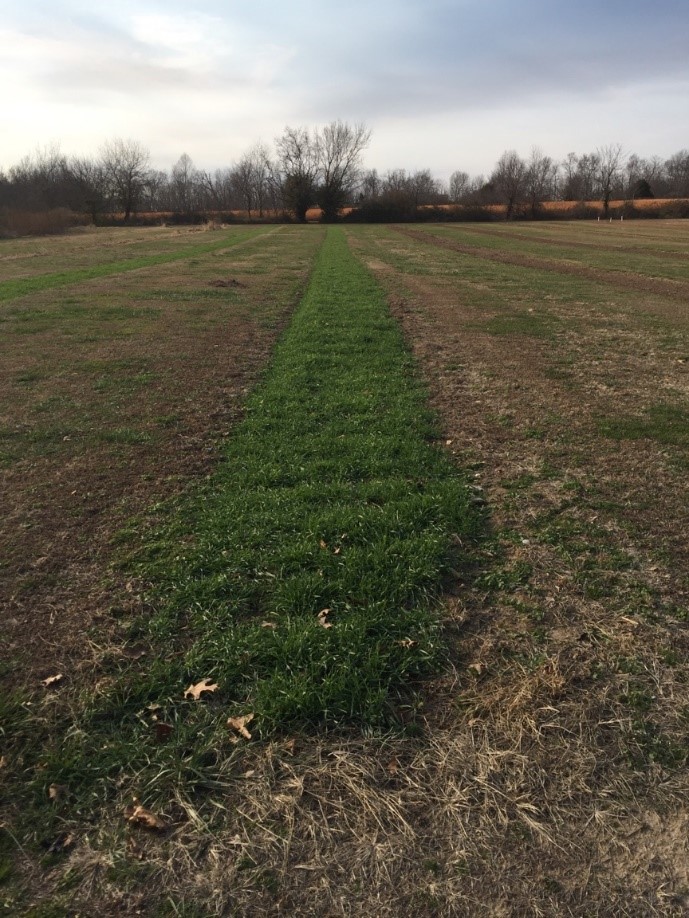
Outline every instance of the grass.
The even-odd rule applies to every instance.
[[[167,645],[182,630],[189,645],[182,660],[158,673],[146,690],[149,694],[160,680],[170,687],[203,677],[219,683],[224,705],[257,713],[259,732],[266,733],[294,724],[383,723],[407,682],[438,667],[441,645],[431,604],[452,564],[452,536],[476,533],[477,517],[464,482],[432,443],[434,428],[399,332],[387,313],[382,292],[348,251],[343,238],[333,230],[321,254],[307,296],[279,348],[269,376],[247,406],[248,417],[227,446],[222,466],[204,493],[182,507],[167,508],[161,531],[149,534],[136,555],[136,575],[155,584],[151,600],[160,609],[148,625],[156,642]],[[318,615],[328,608],[325,623]]]
[[[223,234],[221,239],[185,247],[175,251],[136,256],[125,260],[118,260],[61,271],[26,277],[14,278],[0,283],[0,302],[9,300],[43,291],[98,278],[102,278],[192,258],[196,256],[205,255],[227,249],[251,238],[255,238],[268,232],[270,228],[253,228],[251,236],[243,234]],[[33,313],[25,321],[32,322]]]
[[[645,415],[633,417],[619,417],[601,422],[601,430],[608,437],[619,440],[629,440],[650,439],[664,445],[685,447],[689,446],[689,411],[686,407],[665,403],[659,403],[650,407]]]
[[[235,775],[242,757],[226,724],[228,716],[253,714],[253,736],[267,737],[300,728],[375,729],[413,720],[418,679],[438,671],[445,654],[435,601],[462,561],[456,545],[479,536],[483,523],[471,490],[436,444],[435,426],[412,361],[379,287],[349,250],[341,230],[330,230],[316,263],[310,286],[263,382],[247,402],[245,419],[227,442],[220,467],[206,483],[182,499],[163,503],[143,528],[137,520],[122,536],[127,570],[149,585],[145,606],[153,611],[131,626],[129,638],[139,660],[132,665],[115,656],[99,686],[75,687],[68,717],[63,706],[42,706],[40,728],[31,710],[18,703],[8,709],[14,725],[5,744],[11,761],[21,761],[25,827],[36,843],[82,813],[98,814],[107,802],[134,794],[170,813],[173,799],[200,800]],[[219,688],[198,701],[185,698],[185,688],[206,678]],[[47,811],[47,788],[53,783],[70,789],[66,802]],[[157,722],[170,729],[162,744],[156,738]]]
[[[3,779],[14,794],[13,831],[26,857],[0,831],[0,864],[13,871],[0,886],[0,912],[22,913],[25,902],[43,902],[34,913],[251,914],[500,914],[505,913],[686,915],[688,656],[685,474],[673,460],[687,451],[681,440],[620,449],[600,420],[653,424],[656,438],[682,435],[687,346],[684,300],[566,274],[508,265],[442,248],[387,228],[347,227],[349,242],[378,275],[425,371],[447,444],[490,506],[493,536],[482,539],[472,575],[459,584],[448,567],[464,572],[446,534],[452,531],[445,481],[424,389],[371,280],[350,260],[338,231],[330,235],[308,293],[260,387],[229,420],[222,414],[211,431],[233,430],[222,460],[201,467],[213,477],[131,521],[116,548],[125,559],[108,588],[111,615],[92,620],[84,642],[98,659],[36,672],[36,679],[63,670],[63,683],[1,698]],[[45,403],[42,421],[57,428],[58,391],[76,413],[81,399],[149,406],[155,430],[124,415],[106,428],[152,431],[152,443],[103,447],[108,459],[128,449],[161,457],[146,474],[162,477],[177,443],[162,440],[168,422],[195,456],[213,436],[197,425],[188,441],[187,391],[197,368],[165,403],[154,400],[173,363],[150,354],[147,323],[158,333],[187,317],[217,271],[213,255],[204,264],[112,278],[122,303],[150,283],[161,316],[137,319],[126,350],[84,352],[71,374],[16,378],[44,365],[8,346],[12,399]],[[253,246],[249,271],[232,266],[243,284],[226,292],[247,315],[269,300],[279,272],[260,273],[257,250],[286,247],[302,228]],[[125,822],[122,811],[133,795],[168,822],[168,830],[152,835]],[[628,225],[636,240],[679,247],[684,226]],[[409,499],[429,538],[398,551]],[[597,246],[599,226],[536,226],[533,240],[567,231]],[[42,551],[22,552],[23,575],[37,581],[61,573],[59,562],[28,568]],[[226,718],[250,712],[253,740],[233,745]],[[216,387],[208,374],[207,416],[225,402],[227,376]],[[184,688],[206,677],[219,688],[197,702],[184,697]],[[234,335],[221,333],[211,374],[236,361],[224,349]],[[350,649],[360,675],[337,682]],[[69,788],[60,804],[46,803],[51,782]],[[77,838],[70,852],[54,849],[64,831]],[[356,622],[380,652],[370,661]],[[67,575],[48,592],[50,603],[63,594]],[[547,328],[533,327],[530,316],[548,315]],[[383,462],[403,430],[403,448]],[[435,603],[441,586],[451,587],[441,608]]]

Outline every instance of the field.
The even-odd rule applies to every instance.
[[[0,913],[49,917],[105,914],[186,915],[681,916],[689,910],[689,501],[689,223],[655,222],[525,224],[111,229],[0,243],[0,686]]]

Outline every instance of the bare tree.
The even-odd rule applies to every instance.
[[[196,208],[197,171],[191,158],[187,153],[183,153],[172,168],[170,182],[170,189],[173,209],[185,214],[192,212]]]
[[[379,175],[376,169],[372,169],[365,172],[361,179],[361,197],[366,200],[371,200],[376,198],[381,194],[382,183]]]
[[[434,178],[429,169],[415,171],[411,176],[409,180],[415,207],[438,203],[442,193],[442,189],[439,182]]]
[[[607,217],[609,210],[609,204],[616,186],[621,182],[622,148],[621,144],[612,144],[597,149],[596,156],[598,161],[597,168],[597,177],[600,197],[603,202],[604,214]]]
[[[459,203],[465,200],[469,193],[471,180],[469,174],[463,171],[457,170],[450,175],[449,188],[449,194],[451,202],[455,203]]]
[[[669,187],[672,195],[679,197],[689,197],[689,150],[683,149],[672,156],[665,162],[665,169],[668,179]]]
[[[124,219],[126,223],[141,199],[146,183],[151,155],[141,144],[133,140],[113,139],[102,146],[100,162],[111,188],[112,194],[124,212]]]
[[[534,147],[526,164],[526,170],[524,178],[525,192],[530,204],[532,218],[537,217],[539,206],[543,201],[551,198],[554,188],[557,172],[557,166],[550,157],[545,155],[539,148]]]
[[[281,182],[284,201],[287,208],[292,211],[300,222],[305,222],[307,209],[314,203],[319,167],[319,147],[317,139],[308,129],[286,127],[281,137],[276,139],[279,166],[282,174]]]
[[[515,204],[521,200],[524,192],[527,168],[526,164],[514,150],[503,153],[497,163],[490,179],[507,206],[506,219],[510,220],[513,215]]]
[[[346,205],[353,192],[360,177],[361,154],[370,141],[371,133],[363,124],[352,125],[341,121],[335,121],[325,126],[318,136],[317,147],[320,185],[319,190],[319,200],[324,221],[335,220],[341,208]]]
[[[76,186],[79,190],[84,209],[91,217],[94,224],[96,223],[99,215],[106,210],[108,203],[108,185],[103,166],[100,162],[86,158],[74,158],[69,161],[68,166]]]

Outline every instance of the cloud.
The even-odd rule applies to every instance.
[[[529,124],[532,134],[548,118],[550,133],[572,138],[574,121],[581,130],[595,114],[596,126],[639,133],[651,114],[662,138],[678,138],[688,115],[686,95],[676,91],[689,81],[689,58],[685,49],[689,12],[685,0],[661,0],[653,7],[641,0],[574,0],[554,3],[547,0],[352,0],[345,6],[332,0],[252,0],[200,0],[192,6],[181,0],[121,0],[115,6],[91,0],[36,0],[24,5],[7,0],[1,39],[0,79],[14,90],[6,111],[6,155],[11,157],[47,140],[46,130],[56,131],[69,143],[96,146],[108,135],[138,136],[156,152],[189,149],[201,162],[223,165],[260,137],[269,141],[287,124],[321,124],[336,118],[365,122],[393,149],[424,151],[430,166],[441,153],[440,147],[470,129],[477,154],[491,148],[503,125]],[[639,108],[644,122],[634,117],[633,98],[655,110]]]

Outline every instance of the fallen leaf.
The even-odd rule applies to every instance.
[[[400,646],[410,649],[419,643],[418,642],[409,638],[405,638],[394,642]]]
[[[194,685],[193,684],[184,692],[184,697],[192,697],[193,699],[198,701],[202,693],[207,692],[215,692],[218,688],[218,684],[211,684],[209,679],[205,679]]]
[[[277,629],[277,624],[273,622],[265,621],[261,623],[261,627],[265,629],[270,629],[272,630]]]
[[[156,722],[153,726],[154,737],[157,743],[162,743],[168,740],[173,732],[173,726],[163,722]]]
[[[318,622],[323,628],[328,629],[333,627],[331,623],[327,621],[327,617],[330,613],[331,610],[328,608],[323,608],[318,614]]]
[[[398,773],[399,768],[399,764],[397,759],[393,759],[386,765],[386,771],[392,776]]]
[[[42,684],[47,687],[48,687],[59,682],[63,679],[63,674],[59,673],[59,674],[52,676],[42,680]]]
[[[485,664],[479,662],[471,664],[466,668],[473,671],[479,676],[486,668]]]
[[[334,555],[339,555],[341,552],[341,547],[338,547],[334,549]]]
[[[321,539],[319,544],[321,549],[327,549],[327,543],[322,539]]]
[[[237,717],[232,717],[228,718],[227,725],[238,733],[247,740],[251,740],[252,736],[246,725],[254,719],[254,712],[246,715]],[[234,743],[238,742],[238,737],[231,738]]]
[[[134,798],[133,804],[125,808],[125,817],[129,823],[151,830],[161,830],[166,827],[164,821],[140,804],[137,798]]]
[[[53,783],[48,787],[48,796],[50,800],[58,802],[66,797],[69,791],[67,786]]]

